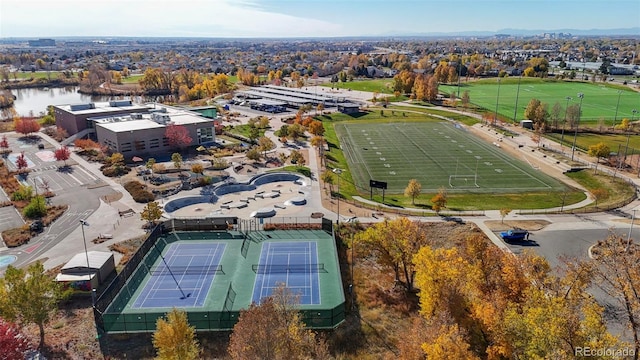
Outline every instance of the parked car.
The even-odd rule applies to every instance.
[[[29,227],[30,227],[30,231],[38,233],[44,230],[44,225],[41,220],[36,220],[32,222]]]
[[[500,233],[500,237],[507,242],[514,241],[519,241],[528,240],[529,233],[527,230],[513,229],[511,230],[505,231]]]

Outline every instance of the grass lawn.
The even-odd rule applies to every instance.
[[[243,136],[248,139],[249,139],[249,137],[250,131],[252,127],[247,124],[243,124],[241,125],[229,126],[225,127],[225,131],[227,131],[233,134],[235,134]],[[266,129],[258,129],[259,135],[259,137],[264,136]]]
[[[626,182],[612,177],[601,172],[597,174],[590,170],[584,170],[580,171],[567,173],[567,176],[575,180],[591,192],[597,189],[605,189],[604,196],[598,200],[597,205],[600,207],[605,207],[620,203],[634,195],[635,188]],[[588,206],[588,208],[595,208],[596,204],[595,203]]]
[[[518,108],[515,121],[524,120],[524,112],[530,100],[535,98],[547,104],[550,112],[556,102],[560,103],[563,110],[567,103],[566,96],[573,97],[569,104],[575,104],[579,103],[578,93],[584,93],[581,122],[594,125],[603,117],[607,126],[611,126],[616,115],[616,106],[620,98],[617,116],[617,123],[624,117],[631,119],[633,109],[637,109],[640,101],[640,94],[625,87],[610,84],[600,83],[573,82],[523,78],[518,91],[518,78],[502,78],[498,87],[497,79],[491,79],[461,84],[461,93],[468,90],[470,94],[470,99],[472,103],[492,111],[496,110],[496,99],[498,104],[498,113],[506,119],[513,120],[516,101]],[[441,85],[438,90],[445,93],[458,92],[457,86]]]
[[[125,84],[133,84],[133,83],[137,84],[139,81],[144,75],[142,74],[135,74],[128,77],[122,77],[122,83]]]
[[[340,82],[334,84],[330,83],[325,83],[321,86],[330,87],[336,87],[340,89],[349,89],[358,91],[377,92],[381,94],[393,94],[393,79],[389,78],[379,79],[356,80],[344,83]]]
[[[603,142],[608,146],[611,151],[617,153],[620,148],[620,153],[624,153],[627,145],[627,139],[629,140],[628,149],[628,154],[637,153],[640,148],[640,136],[633,134],[630,136],[623,134],[605,134],[583,133],[578,133],[576,140],[576,147],[587,151],[590,146]],[[574,136],[574,131],[565,131],[563,143],[567,146],[572,147]],[[546,135],[559,142],[562,137],[561,133],[551,133]]]
[[[505,207],[516,209],[544,208],[562,205],[562,193],[567,192],[565,204],[581,201],[585,198],[584,194],[568,189],[558,181],[541,173],[527,164],[503,154],[499,149],[476,138],[451,124],[430,116],[407,111],[404,116],[382,116],[375,110],[355,118],[344,114],[335,114],[319,117],[324,122],[329,150],[326,154],[328,167],[345,169],[341,176],[340,195],[348,198],[355,195],[369,197],[369,179],[388,182],[389,187],[385,196],[385,204],[401,207],[431,208],[430,198],[443,186],[449,192],[448,208],[458,210],[495,209]],[[416,178],[422,185],[423,193],[411,205],[411,199],[402,194],[410,178]],[[374,200],[381,201],[382,193],[374,190]],[[477,166],[478,180],[474,178]]]
[[[60,74],[60,71],[49,71],[51,72],[43,71],[37,71],[35,72],[14,72],[10,73],[9,78],[13,79],[15,73],[16,78],[21,80],[34,79],[57,79]]]

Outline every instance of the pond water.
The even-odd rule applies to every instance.
[[[40,88],[18,89],[12,89],[11,92],[16,98],[13,107],[19,116],[28,116],[32,115],[37,116],[45,113],[48,105],[57,105],[74,104],[106,101],[118,99],[129,99],[129,97],[92,96],[79,93],[78,87],[57,88]]]

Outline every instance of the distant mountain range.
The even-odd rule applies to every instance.
[[[427,37],[454,37],[458,36],[473,37],[485,37],[499,35],[527,36],[540,35],[544,33],[561,33],[579,36],[611,36],[615,35],[630,36],[640,36],[640,27],[633,27],[631,28],[603,29],[590,29],[586,30],[574,29],[557,29],[553,30],[537,29],[530,30],[522,29],[501,29],[497,31],[473,31],[451,32],[407,33],[395,33],[385,34],[388,36],[404,36]]]

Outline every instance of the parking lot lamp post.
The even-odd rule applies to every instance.
[[[89,264],[89,260],[87,248],[85,235],[84,228],[85,226],[89,226],[89,224],[86,220],[82,219],[80,219],[80,221],[82,232],[83,241],[84,245],[85,256],[86,258],[87,268],[88,270],[90,266]]]
[[[562,130],[561,134],[561,138],[560,143],[562,149],[563,146],[563,142],[565,127],[567,119],[567,114],[569,101],[573,99],[572,98],[568,96],[566,98],[567,102],[566,104],[564,117]]]
[[[580,99],[580,101],[578,110],[578,117],[574,134],[574,139],[573,143],[571,161],[573,161],[575,152],[577,136],[581,115],[581,107],[584,95],[583,93],[578,93],[577,95]]]
[[[338,188],[337,193],[338,191],[337,198],[337,220],[336,224],[339,225],[340,213],[340,207],[339,209],[340,201],[340,179],[342,171],[342,169],[337,168],[333,168],[333,173],[337,174],[338,180]]]

